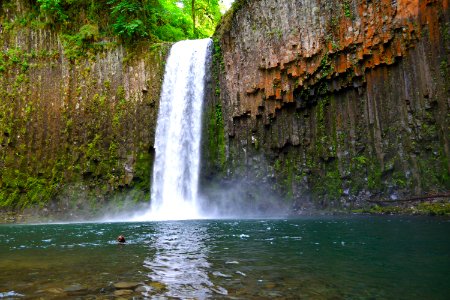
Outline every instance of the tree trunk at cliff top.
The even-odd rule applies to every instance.
[[[197,37],[196,30],[196,22],[195,5],[195,0],[192,0],[191,3],[191,13],[193,25],[193,33],[194,37]]]

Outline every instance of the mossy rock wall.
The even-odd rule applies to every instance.
[[[222,54],[216,60],[218,91],[214,106],[221,107],[226,142],[214,144],[209,151],[213,160],[205,162],[205,168],[222,176],[223,180],[250,180],[248,194],[266,185],[297,210],[313,204],[317,207],[353,208],[366,205],[368,200],[391,200],[432,193],[447,193],[450,188],[450,132],[450,77],[449,72],[450,42],[449,1],[368,1],[362,0],[335,1],[273,0],[257,1],[236,1],[233,9],[225,17],[217,31],[216,44]],[[221,153],[217,148],[225,149],[226,162],[217,166]]]
[[[0,207],[28,207],[34,205],[43,205],[67,208],[86,205],[98,207],[113,199],[126,198],[139,201],[149,201],[149,196],[154,137],[161,85],[164,71],[164,64],[170,45],[141,43],[132,47],[125,47],[113,41],[96,41],[95,47],[77,49],[77,56],[67,56],[70,51],[59,30],[41,24],[33,25],[19,21],[31,11],[27,1],[6,1],[0,13]]]

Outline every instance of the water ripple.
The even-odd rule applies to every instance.
[[[205,227],[199,227],[194,224],[168,223],[160,223],[157,227],[151,246],[154,250],[154,255],[145,259],[144,266],[149,269],[149,276],[151,280],[166,285],[167,291],[163,294],[169,297],[192,298],[204,299],[209,297],[213,293],[226,294],[226,289],[219,287],[215,287],[209,278],[209,271],[212,265],[208,262],[209,248],[204,242],[210,238]]]

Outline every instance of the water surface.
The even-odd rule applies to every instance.
[[[64,299],[74,297],[85,299],[111,299],[116,293],[112,283],[133,281],[141,283],[141,288],[124,297],[139,299],[193,298],[198,299],[447,299],[450,294],[450,221],[442,219],[432,218],[351,216],[353,217],[315,217],[279,220],[212,220],[133,223],[104,223],[29,225],[0,225],[0,298],[45,298]],[[120,246],[114,241],[118,234],[124,234],[128,242]]]

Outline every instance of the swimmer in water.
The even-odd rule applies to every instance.
[[[118,243],[122,244],[126,242],[125,237],[123,235],[119,235],[117,238]]]

